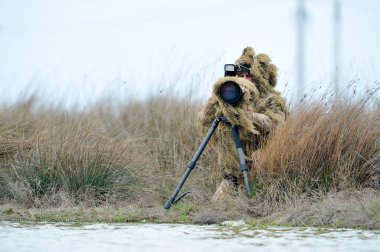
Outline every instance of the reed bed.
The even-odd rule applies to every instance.
[[[135,101],[114,105],[103,102],[83,111],[66,111],[58,107],[51,107],[39,104],[35,97],[0,109],[0,199],[3,204],[11,202],[28,207],[43,207],[67,205],[74,206],[78,205],[131,204],[141,208],[161,208],[172,192],[204,136],[196,130],[195,119],[202,103],[191,99],[180,99],[166,95],[156,95],[144,101]],[[250,171],[254,195],[249,199],[244,194],[221,205],[210,205],[209,201],[221,178],[218,170],[216,150],[210,145],[206,149],[186,184],[184,190],[191,188],[193,195],[184,201],[201,207],[192,215],[196,222],[209,222],[205,218],[227,217],[238,216],[243,213],[254,216],[265,216],[299,200],[346,190],[367,188],[380,189],[380,108],[373,98],[377,90],[373,90],[360,99],[336,100],[328,96],[301,102],[292,108],[290,117],[263,145],[261,149],[252,154],[254,164]]]

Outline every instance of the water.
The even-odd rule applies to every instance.
[[[183,252],[192,251],[205,251],[210,252],[215,251],[219,252],[224,251],[326,251],[380,251],[380,231],[303,228],[277,228],[257,229],[246,227],[225,227],[213,225],[207,226],[160,224],[96,224],[80,225],[63,223],[53,224],[32,224],[5,222],[0,222],[0,252],[15,251],[92,251],[177,251]]]

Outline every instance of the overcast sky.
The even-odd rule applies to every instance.
[[[279,90],[290,96],[296,88],[296,14],[297,0],[234,0],[194,0],[190,1],[160,0],[132,1],[124,0],[0,0],[0,98],[2,102],[13,102],[23,93],[38,92],[50,101],[63,99],[70,102],[77,101],[81,104],[93,102],[107,94],[136,92],[143,97],[151,90],[165,92],[168,84],[184,89],[194,86],[207,97],[215,80],[223,74],[223,64],[234,62],[245,46],[252,46],[259,53],[267,53],[279,69]],[[380,17],[380,0],[341,0],[342,5],[341,38],[342,86],[353,78],[360,78],[363,86],[370,87],[380,76],[380,37],[379,33]],[[328,88],[332,79],[333,68],[333,0],[306,0],[306,49],[305,80],[308,89],[321,84]]]

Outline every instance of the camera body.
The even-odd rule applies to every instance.
[[[250,74],[250,67],[247,65],[241,65],[229,64],[225,64],[224,69],[225,73],[224,75],[225,77],[230,76],[236,76],[240,73],[246,73]]]
[[[237,74],[237,66],[234,64],[225,64],[224,69],[225,73],[224,75],[225,77],[230,76],[236,76]]]

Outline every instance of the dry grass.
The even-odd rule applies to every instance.
[[[333,191],[340,191],[355,188],[371,187],[379,190],[380,166],[380,110],[377,104],[370,104],[368,99],[353,101],[334,100],[330,102],[325,95],[319,100],[298,105],[298,109],[293,111],[290,119],[272,136],[261,150],[253,154],[256,166],[251,171],[252,175],[256,178],[260,194],[273,205],[302,195],[311,196],[315,194],[323,194]]]
[[[178,100],[172,96],[158,95],[144,101],[113,105],[103,102],[84,111],[65,111],[57,107],[39,106],[35,98],[10,106],[0,108],[0,200],[4,203],[12,202],[21,206],[42,208],[111,205],[133,205],[138,209],[160,209],[171,194],[203,138],[195,128],[195,118],[201,104],[190,99]],[[208,147],[205,151],[183,189],[191,188],[192,195],[183,201],[188,205],[196,205],[185,211],[196,223],[208,223],[243,216],[267,216],[290,204],[294,204],[333,192],[371,187],[379,191],[380,165],[380,109],[370,101],[374,92],[369,92],[362,100],[342,101],[329,100],[325,97],[302,103],[293,110],[290,118],[265,144],[262,149],[253,154],[255,161],[251,174],[251,178],[254,195],[249,199],[241,192],[239,198],[230,200],[224,205],[211,205],[207,203],[220,180],[215,149]],[[156,215],[148,212],[147,216]]]
[[[200,106],[194,102],[178,100],[172,97],[158,96],[143,102],[135,102],[111,107],[107,104],[99,104],[86,111],[76,111],[66,112],[59,109],[39,106],[34,98],[9,107],[2,107],[0,119],[0,184],[1,197],[4,202],[11,200],[26,206],[35,206],[57,204],[56,195],[67,195],[74,204],[86,201],[96,205],[111,201],[145,202],[149,205],[161,205],[171,192],[202,139],[196,130],[193,120]],[[206,188],[215,180],[214,167],[215,153],[210,149],[204,153],[203,161],[199,161],[198,170],[189,181],[198,188]]]
[[[128,137],[121,139],[109,136],[104,125],[97,119],[86,113],[68,115],[55,110],[51,111],[42,108],[35,110],[32,103],[27,103],[19,114],[15,114],[14,122],[4,121],[6,129],[1,131],[1,145],[3,162],[2,167],[2,195],[18,201],[23,204],[31,205],[37,199],[46,195],[51,195],[63,191],[74,197],[79,199],[86,195],[101,199],[113,192],[122,192],[121,196],[129,198],[137,197],[132,185],[136,185],[142,182],[144,177],[139,177],[140,166],[145,164],[144,159],[136,153],[144,153],[145,149],[140,142]],[[12,107],[9,111],[5,110],[2,116],[12,112]]]

